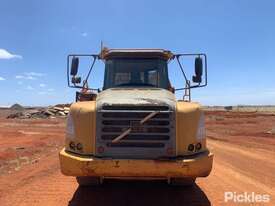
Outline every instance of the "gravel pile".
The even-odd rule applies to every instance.
[[[11,118],[12,119],[16,118],[21,119],[40,118],[50,118],[61,117],[65,117],[68,115],[69,111],[69,107],[68,107],[55,106],[51,107],[36,109],[27,109],[14,112],[7,116],[7,118]]]

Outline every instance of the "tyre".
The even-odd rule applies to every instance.
[[[93,186],[100,185],[102,183],[102,179],[99,177],[82,176],[81,176],[77,177],[76,176],[77,183],[78,181],[79,186]]]
[[[170,182],[169,180],[170,185],[179,186],[193,186],[195,183],[196,178],[170,178]]]

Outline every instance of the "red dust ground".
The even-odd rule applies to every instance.
[[[151,181],[107,181],[103,186],[80,188],[73,177],[66,177],[61,174],[59,169],[58,152],[63,146],[64,136],[65,119],[58,118],[56,119],[30,120],[6,119],[0,116],[0,206],[13,205],[54,205],[58,206],[65,205],[150,205],[232,205],[250,205],[246,203],[224,202],[224,192],[234,192],[238,194],[255,192],[257,194],[268,194],[271,199],[269,203],[259,203],[254,205],[275,205],[275,115],[269,114],[226,112],[207,112],[206,119],[208,146],[215,155],[214,160],[213,170],[210,176],[206,178],[198,179],[194,187],[188,188],[168,186],[165,182]]]

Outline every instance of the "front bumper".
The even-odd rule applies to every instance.
[[[204,177],[208,176],[212,168],[213,154],[209,152],[200,153],[191,157],[187,157],[173,160],[159,160],[125,159],[106,159],[91,157],[82,156],[66,152],[64,148],[59,154],[60,164],[61,168],[61,172],[65,175],[72,176],[89,176],[112,177],[152,177],[156,178],[179,177]]]

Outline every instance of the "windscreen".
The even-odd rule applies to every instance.
[[[168,78],[167,65],[167,61],[160,59],[137,58],[133,59],[125,58],[117,58],[106,60],[105,69],[104,89],[116,87],[152,87],[168,89]]]

